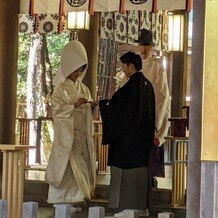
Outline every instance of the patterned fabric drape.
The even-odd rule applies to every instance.
[[[127,13],[123,14],[121,14],[117,12],[115,12],[115,29],[114,27],[115,31],[115,41],[117,41],[124,42],[124,43],[128,42],[128,38],[127,21]]]
[[[162,25],[161,40],[161,47],[162,45],[161,49],[165,51],[169,50],[168,49],[168,13],[167,11],[163,11],[162,18]]]
[[[139,26],[139,16],[137,11],[130,11],[127,13],[128,19],[128,27],[127,25],[128,31],[128,39],[127,39],[129,44],[137,45]]]
[[[162,21],[162,14],[159,10],[159,12],[155,13],[152,14],[152,30],[153,42],[155,45],[155,49],[160,50],[161,50],[161,41],[162,43],[161,37]]]
[[[115,23],[114,25],[115,20],[114,18],[115,14],[114,13],[106,12],[105,11],[104,16],[101,17],[101,38],[110,39],[112,39],[114,35],[114,29]]]
[[[149,30],[151,29],[152,17],[152,12],[150,11],[141,11],[140,14],[141,17],[140,22],[140,26],[141,28],[139,29],[145,29]]]
[[[143,29],[151,30],[152,32],[154,46],[156,50],[168,50],[168,11],[159,11],[156,13],[152,13],[149,11],[128,11],[122,15],[118,12],[101,12],[101,38],[109,38],[119,42],[130,44],[137,45],[138,35],[138,30]]]
[[[38,17],[38,23],[35,22],[35,17],[28,14],[21,14],[23,15],[19,15],[19,32],[22,33],[34,33],[34,26],[37,25],[36,29],[37,31],[35,32],[44,33],[58,33],[58,29],[59,21],[60,16],[56,14],[39,14]],[[67,18],[65,15],[64,18],[62,27],[62,31],[66,32],[70,32],[69,31],[67,28]]]

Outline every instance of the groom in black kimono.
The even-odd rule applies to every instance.
[[[142,61],[140,56],[132,52],[128,52],[121,56],[120,58],[125,75],[129,78],[128,82],[121,88],[117,90],[110,100],[100,100],[99,103],[100,110],[103,123],[103,144],[110,144],[109,148],[108,165],[111,166],[111,179],[110,184],[109,207],[118,208],[121,210],[126,209],[130,209],[147,210],[149,201],[148,196],[151,189],[149,171],[149,150],[153,142],[155,127],[155,100],[154,91],[152,85],[140,71],[142,68]]]

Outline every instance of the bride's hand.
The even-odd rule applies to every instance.
[[[74,103],[75,107],[79,107],[79,106],[88,102],[88,100],[84,98],[79,98],[79,99],[75,104]]]

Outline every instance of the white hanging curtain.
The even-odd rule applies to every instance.
[[[75,1],[71,0],[66,0],[68,1],[64,1],[64,13],[67,13],[73,11],[88,11],[89,5],[89,1],[85,0],[77,1],[79,0]]]
[[[128,0],[124,1],[124,10],[143,10],[141,9],[148,10],[152,10],[152,8],[153,0],[146,0],[148,1],[144,0],[139,1],[135,0]]]
[[[34,8],[34,13],[39,14],[45,14],[50,13],[55,14],[59,14],[60,10],[60,6],[63,7],[63,14],[71,11],[81,11],[88,10],[105,12],[108,11],[133,10],[148,10],[150,11],[154,9],[154,7],[158,10],[183,10],[188,8],[186,7],[192,7],[193,0],[20,0],[20,14],[29,14],[30,8]]]
[[[181,10],[186,9],[188,3],[189,3],[191,8],[192,8],[193,0],[189,1],[189,2],[185,0],[158,0],[157,9],[160,10]]]
[[[19,30],[23,33],[34,33],[38,32],[43,33],[60,33],[64,31],[68,31],[66,27],[66,13],[73,11],[89,11],[90,15],[96,12],[101,12],[101,38],[111,39],[125,43],[132,44],[137,44],[138,38],[138,31],[142,29],[152,30],[153,42],[157,50],[168,50],[167,44],[168,38],[168,21],[167,10],[182,10],[186,9],[188,11],[191,9],[193,0],[20,0],[20,11]]]

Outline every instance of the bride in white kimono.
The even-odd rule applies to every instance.
[[[54,83],[56,86],[51,98],[52,114],[54,121],[54,141],[45,175],[45,180],[49,184],[48,203],[68,203],[73,204],[89,200],[95,188],[96,165],[95,152],[92,137],[93,132],[92,111],[92,100],[89,88],[81,82],[85,75],[88,65],[87,55],[84,46],[78,41],[70,41],[63,49],[61,56],[61,61],[59,69],[55,78]]]

